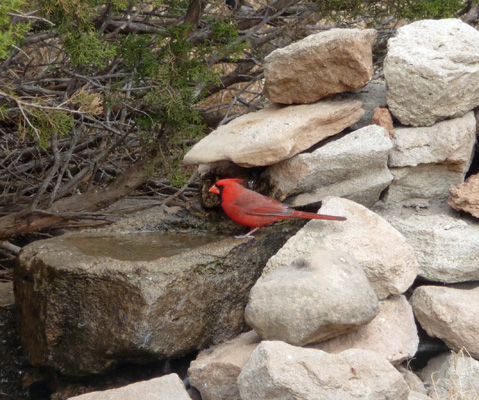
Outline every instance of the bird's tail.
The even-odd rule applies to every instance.
[[[344,221],[348,219],[345,217],[339,216],[335,216],[323,214],[317,214],[308,212],[304,212],[295,210],[292,215],[293,217],[309,219],[328,220],[340,221]]]

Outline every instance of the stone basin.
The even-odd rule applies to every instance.
[[[123,235],[82,233],[65,235],[32,243],[22,250],[14,275],[18,325],[22,344],[32,365],[53,368],[66,375],[77,376],[103,372],[120,363],[143,363],[181,356],[214,343],[234,337],[246,328],[243,315],[249,291],[259,276],[266,262],[292,234],[286,230],[265,229],[253,240],[238,240],[210,234],[145,234]]]

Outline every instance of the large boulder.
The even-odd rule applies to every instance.
[[[311,221],[285,244],[268,262],[263,275],[276,268],[288,265],[299,256],[309,254],[312,249],[319,247],[345,252],[353,256],[363,268],[375,292],[379,299],[385,299],[391,294],[400,294],[405,292],[414,281],[418,272],[418,267],[413,248],[407,243],[405,238],[384,219],[365,207],[350,200],[334,197],[324,199],[320,212],[326,214],[347,216],[347,221],[339,223],[328,221]]]
[[[230,161],[245,167],[249,167],[270,165],[289,158],[309,148],[320,141],[342,131],[360,119],[364,112],[361,107],[361,102],[353,100],[326,100],[312,104],[292,106],[271,105],[262,110],[239,117],[227,124],[221,126],[191,148],[182,161],[186,164],[201,164],[222,161]]]
[[[396,127],[394,131],[393,148],[389,156],[389,166],[394,178],[386,193],[385,202],[393,204],[415,198],[428,199],[444,199],[448,197],[450,188],[462,182],[472,160],[476,135],[476,122],[473,111],[461,117],[439,122],[430,127]]]
[[[246,322],[265,340],[281,340],[294,345],[303,345],[322,341],[354,329],[371,321],[378,313],[378,300],[361,266],[349,254],[334,250],[325,251],[316,250],[309,257],[295,260],[291,265],[276,269],[260,278],[252,288],[245,312]]]
[[[479,326],[477,322],[477,318],[479,306],[479,287],[477,283],[470,286],[466,284],[460,288],[455,288],[436,286],[422,286],[417,288],[414,292],[410,300],[415,315],[422,328],[427,332],[429,336],[439,338],[445,342],[449,348],[458,351],[464,348],[466,352],[476,358],[479,358],[479,344],[477,340],[479,336]]]
[[[312,347],[331,353],[339,353],[348,349],[361,349],[373,351],[384,357],[393,364],[397,364],[414,356],[417,350],[419,341],[417,330],[412,309],[405,297],[396,295],[379,302],[379,312],[373,320],[367,324],[360,327],[356,330],[331,339],[325,342],[313,345]]]
[[[382,191],[389,185],[393,178],[387,166],[389,152],[392,148],[392,143],[385,129],[376,125],[370,125],[322,146],[310,153],[303,153],[289,159],[268,167],[261,177],[267,180],[275,197],[282,200],[288,197],[288,202],[293,206],[300,206],[305,204],[319,202],[327,196],[341,196],[365,205],[370,206],[377,202]]]
[[[148,236],[139,245],[130,240],[140,235],[113,235],[83,234],[67,235],[33,243],[23,249],[15,273],[16,298],[20,335],[24,349],[28,352],[29,362],[35,366],[53,368],[67,375],[78,375],[102,372],[119,363],[141,363],[180,356],[219,341],[234,337],[245,329],[244,310],[250,289],[259,276],[268,258],[275,253],[285,240],[284,233],[266,232],[253,241],[241,241],[210,235],[202,246],[193,248],[200,235],[182,235],[161,250],[172,234]],[[171,251],[182,247],[182,252],[172,256]]]
[[[399,372],[385,359],[373,352],[365,350],[348,350],[339,354],[329,354],[320,350],[295,347],[282,342],[265,342],[261,343],[255,350],[238,378],[239,389],[242,400],[316,400],[320,399],[337,400],[408,400],[409,388]]]
[[[384,62],[384,73],[388,88],[387,95],[388,106],[393,115],[403,124],[417,126],[431,126],[437,121],[449,118],[459,117],[479,105],[479,46],[479,31],[458,19],[443,19],[439,20],[423,20],[400,27],[395,38],[389,39],[387,55]]]
[[[365,86],[373,76],[372,55],[372,45],[376,38],[376,31],[372,29],[332,29],[328,31],[311,35],[302,40],[283,48],[273,51],[264,59],[265,77],[264,95],[274,102],[285,104],[296,104],[311,103],[330,95],[357,89]]]

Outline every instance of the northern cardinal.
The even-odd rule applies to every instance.
[[[236,238],[250,237],[253,232],[276,221],[285,219],[294,218],[316,219],[342,221],[347,219],[344,217],[319,214],[297,211],[280,202],[262,195],[256,192],[247,189],[240,185],[243,179],[223,179],[216,182],[208,191],[220,195],[220,203],[227,216],[237,223],[246,226],[253,228],[249,233]]]

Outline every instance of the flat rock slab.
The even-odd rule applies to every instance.
[[[364,113],[361,102],[356,100],[325,100],[313,104],[290,106],[271,105],[265,109],[238,117],[226,125],[221,126],[199,142],[185,155],[183,162],[187,164],[202,164],[220,161],[230,161],[245,167],[249,167],[270,165],[286,159],[307,149],[326,138],[340,132],[359,120]]]
[[[186,249],[177,255],[165,254],[150,258],[149,249],[161,246],[162,240],[150,241],[148,246],[139,247],[128,242],[129,235],[100,236],[92,234],[67,235],[33,243],[22,250],[15,272],[16,297],[20,337],[32,365],[53,368],[67,375],[82,375],[101,372],[119,363],[141,363],[182,356],[187,353],[235,336],[245,329],[244,310],[250,289],[260,274],[268,258],[275,253],[285,240],[284,233],[272,232],[256,236],[254,241],[230,239],[214,236],[198,247]],[[194,235],[190,235],[186,243],[193,247]],[[110,245],[106,237],[114,244],[121,238],[123,245]],[[168,249],[174,248],[176,243],[169,243]]]
[[[376,38],[376,31],[372,29],[332,29],[325,32],[314,34],[286,47],[274,51],[267,56],[264,61],[265,75],[265,96],[274,102],[285,104],[298,104],[311,103],[330,95],[358,89],[365,86],[373,76],[372,55],[372,45]]]
[[[262,173],[262,178],[266,179],[275,197],[281,200],[288,198],[288,203],[294,207],[318,202],[329,196],[335,196],[344,197],[369,207],[378,201],[381,193],[391,182],[393,178],[387,166],[389,152],[392,148],[392,143],[385,129],[376,125],[369,125],[320,147],[313,152],[300,154],[269,167]]]
[[[423,126],[431,126],[437,121],[462,115],[479,105],[479,46],[479,31],[458,19],[442,19],[440,20],[424,20],[415,22],[398,29],[397,35],[388,41],[388,51],[384,63],[384,73],[388,88],[387,95],[388,106],[392,114],[404,125]]]
[[[423,329],[432,337],[437,337],[444,341],[452,350],[459,351],[464,348],[467,353],[476,358],[479,358],[479,344],[477,340],[479,336],[479,327],[477,321],[477,311],[479,308],[479,289],[478,284],[473,284],[472,288],[466,284],[462,284],[467,286],[459,285],[455,288],[435,286],[421,286],[415,290],[410,300],[412,306],[416,317]]]
[[[135,399],[142,400],[191,400],[191,399],[180,378],[175,374],[170,374],[162,377],[136,383],[115,389],[93,392],[69,398],[69,400],[131,400]]]

